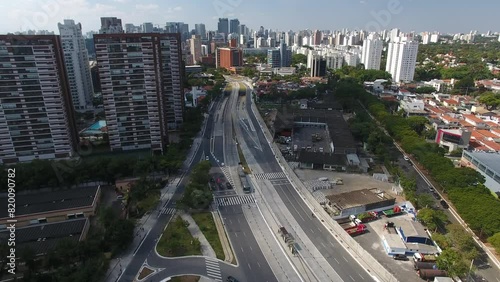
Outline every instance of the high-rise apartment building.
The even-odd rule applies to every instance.
[[[92,101],[93,91],[88,54],[82,32],[82,28],[80,23],[76,24],[73,20],[64,20],[64,24],[59,23],[58,26],[64,55],[64,59],[67,72],[68,82],[70,89],[73,105],[76,110],[84,110],[92,106]]]
[[[229,33],[229,23],[228,18],[219,18],[217,31],[219,32],[217,33],[223,33],[226,37]]]
[[[149,34],[120,34],[98,35],[94,36],[96,55],[99,71],[110,145],[112,151],[143,149],[150,149],[154,152],[162,153],[168,142],[168,131],[176,130],[182,125],[183,115],[182,60],[180,34],[167,34],[151,33]]]
[[[76,149],[78,136],[75,123],[73,106],[65,68],[63,50],[59,36],[49,35],[0,35],[0,163],[12,163],[30,161],[37,159],[62,159],[72,157]]]
[[[231,19],[229,23],[229,33],[239,33],[239,29],[240,23],[238,19]]]
[[[361,63],[364,64],[365,69],[371,69],[380,70],[381,59],[382,55],[383,47],[383,42],[380,38],[378,34],[372,33],[365,39],[363,43],[362,52]]]
[[[267,64],[272,68],[279,68],[281,63],[280,60],[281,58],[279,49],[270,49],[268,50],[267,51]]]
[[[192,35],[192,37],[190,40],[190,52],[192,56],[192,59],[194,64],[198,64],[201,63],[201,56],[202,58],[201,49],[201,37],[198,35]]]
[[[411,38],[401,37],[397,37],[395,42],[390,42],[388,49],[386,71],[391,73],[393,81],[396,82],[405,81],[403,82],[413,81],[418,50],[419,43]]]
[[[122,33],[124,32],[122,24],[122,20],[115,17],[101,17],[101,28],[99,32],[101,34],[105,34]]]
[[[316,46],[321,44],[322,39],[322,35],[321,31],[317,30],[313,33],[312,45],[315,45]]]

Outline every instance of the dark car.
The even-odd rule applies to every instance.
[[[226,182],[226,185],[227,189],[232,189],[233,188],[231,184],[228,182]]]
[[[400,254],[395,254],[394,256],[393,254],[393,258],[394,260],[398,260],[407,261],[408,259],[408,257],[406,255]]]
[[[441,200],[441,199],[440,195],[436,192],[434,192],[433,195],[436,200]]]
[[[226,281],[229,282],[237,282],[239,281],[235,278],[231,276],[229,276]]]
[[[446,201],[442,200],[440,202],[441,206],[445,209],[448,209],[449,207],[449,206]]]

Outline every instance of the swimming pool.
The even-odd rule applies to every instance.
[[[81,132],[81,134],[88,135],[98,134],[102,133],[101,130],[102,128],[106,126],[106,121],[102,120],[100,120]]]

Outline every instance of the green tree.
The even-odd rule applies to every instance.
[[[302,54],[293,54],[292,57],[292,65],[294,66],[301,63],[303,64],[307,64],[307,56]]]
[[[447,216],[443,211],[430,208],[424,208],[420,210],[419,209],[417,216],[418,219],[426,226],[431,230],[435,231],[440,227],[444,226],[446,221],[447,221]]]
[[[484,93],[479,97],[478,101],[482,104],[484,104],[487,109],[491,111],[497,109],[500,105],[500,93],[496,93],[490,92],[489,91]]]
[[[499,232],[497,233],[496,233],[492,236],[488,238],[488,242],[494,247],[497,253],[500,253],[500,232]]]
[[[428,208],[432,208],[434,201],[433,197],[430,194],[424,193],[420,194],[419,193],[416,197],[416,202],[417,206],[416,207],[417,209]]]
[[[460,277],[464,275],[468,272],[468,264],[458,252],[452,249],[445,249],[437,258],[436,263],[439,269],[447,271],[448,275],[451,277]]]
[[[421,94],[425,94],[432,93],[437,91],[434,87],[430,86],[422,86],[424,87],[420,87],[416,89],[416,93]]]

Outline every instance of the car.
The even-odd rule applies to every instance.
[[[428,188],[430,192],[433,192],[431,193],[435,192],[434,188],[430,186]]]
[[[231,276],[229,276],[226,280],[226,282],[237,282],[239,281],[235,278]]]
[[[233,188],[231,184],[228,182],[226,182],[226,185],[227,189],[232,189]]]
[[[448,209],[449,207],[449,206],[445,200],[441,200],[440,202],[441,206],[445,209]]]
[[[433,195],[436,200],[441,200],[441,198],[439,194],[435,192],[434,191]]]
[[[409,260],[407,256],[402,254],[395,254],[394,256],[393,254],[393,259],[396,260],[400,260],[405,261]]]
[[[205,160],[209,161],[207,160],[209,160],[209,156],[207,155],[206,154]]]
[[[406,156],[403,156],[404,160],[409,161],[410,160],[408,156],[404,155]]]

